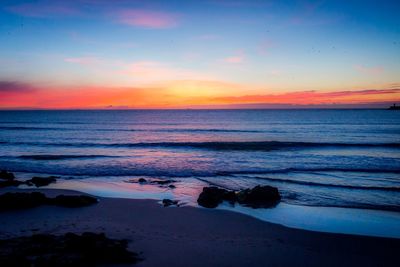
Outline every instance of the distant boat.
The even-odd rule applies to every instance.
[[[396,104],[394,104],[387,109],[389,110],[400,110],[400,106],[396,106]]]

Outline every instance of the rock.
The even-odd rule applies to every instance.
[[[54,198],[47,198],[44,194],[37,192],[26,193],[24,192],[18,192],[10,193],[11,192],[0,195],[0,211],[16,210],[21,209],[27,209],[37,207],[43,205],[53,205],[65,207],[81,207],[86,206],[97,203],[97,199],[93,197],[85,195],[74,195],[68,196],[64,195],[60,195]]]
[[[127,240],[121,240],[109,239],[102,233],[97,234],[88,232],[81,235],[70,233],[60,236],[45,234],[39,234],[26,237],[22,237],[0,240],[0,266],[15,267],[41,266],[44,267],[56,266],[63,267],[73,267],[115,265],[136,263],[141,260],[136,252],[127,251]]]
[[[281,197],[277,188],[270,186],[257,186],[251,189],[246,189],[238,192],[237,197],[237,201],[241,204],[255,208],[262,207],[270,207],[275,205],[281,198]]]
[[[29,185],[33,185],[37,187],[47,186],[48,185],[56,182],[56,178],[59,178],[55,176],[50,176],[48,177],[34,177],[31,179],[26,181],[27,184]]]
[[[204,187],[202,192],[199,196],[197,200],[198,204],[201,206],[208,208],[214,208],[218,206],[224,200],[230,201],[231,202],[236,200],[236,196],[234,191],[230,191],[216,187],[212,186],[213,187]]]
[[[140,183],[147,183],[147,180],[143,178],[139,178],[138,181]]]
[[[167,207],[173,205],[179,206],[178,203],[178,201],[177,200],[163,199],[162,202],[164,207]]]
[[[202,192],[199,196],[197,200],[199,205],[207,208],[214,208],[224,201],[228,201],[232,204],[238,203],[255,208],[264,207],[269,207],[273,206],[278,203],[281,197],[277,188],[269,186],[257,186],[251,189],[240,190],[237,194],[235,191],[231,191],[213,186],[214,187],[204,187]]]
[[[14,180],[15,178],[14,174],[10,172],[5,171],[7,170],[2,170],[0,173],[0,179],[10,181],[10,180]]]
[[[38,192],[26,193],[19,192],[15,193],[6,193],[2,195],[0,195],[0,211],[23,209],[33,208],[47,203],[47,197],[43,194]]]
[[[177,181],[171,180],[154,180],[150,181],[151,184],[155,184],[164,185],[170,184],[175,182]]]
[[[0,188],[2,188],[12,186],[18,186],[22,184],[23,184],[25,183],[17,180],[7,180],[5,181],[0,181]]]
[[[168,186],[169,188],[174,189],[176,188],[176,186],[172,184]]]
[[[51,203],[54,205],[65,207],[81,207],[90,205],[98,203],[97,199],[91,196],[83,195],[60,195],[52,199]]]

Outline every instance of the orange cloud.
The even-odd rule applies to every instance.
[[[390,85],[385,89],[376,89],[336,91],[323,92],[319,91],[306,91],[272,94],[242,95],[246,90],[246,86],[224,82],[214,81],[181,80],[155,84],[151,87],[103,87],[97,86],[75,87],[34,86],[24,83],[0,81],[0,108],[9,108],[25,107],[38,108],[102,108],[110,106],[122,106],[132,108],[177,108],[206,106],[209,108],[227,105],[265,104],[314,105],[382,103],[400,102],[400,86]]]
[[[233,96],[221,97],[214,99],[210,99],[210,102],[230,104],[237,103],[245,104],[258,103],[281,104],[295,104],[299,105],[322,104],[333,104],[337,103],[344,104],[370,103],[390,101],[400,99],[400,88],[394,89],[376,89],[352,91],[345,91],[323,92],[311,91],[293,92],[281,94],[255,95]]]

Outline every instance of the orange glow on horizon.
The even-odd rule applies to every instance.
[[[278,93],[260,93],[260,90],[247,90],[244,86],[224,82],[208,81],[176,81],[152,87],[135,88],[117,87],[41,87],[25,86],[13,84],[8,85],[8,89],[0,90],[0,108],[58,108],[62,109],[75,108],[103,108],[107,107],[140,108],[180,108],[201,106],[205,105],[210,106],[241,104],[277,104],[302,105],[360,104],[395,102],[400,101],[400,86],[394,85],[379,89],[323,91],[305,91]]]

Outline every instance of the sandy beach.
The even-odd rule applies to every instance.
[[[396,266],[400,244],[400,239],[393,239],[322,233],[288,228],[283,226],[265,222],[240,214],[227,211],[188,207],[164,207],[153,200],[141,200],[106,198],[99,198],[99,203],[91,206],[74,209],[50,206],[43,206],[26,210],[4,212],[0,213],[0,238],[5,239],[14,237],[27,236],[38,233],[57,234],[91,232],[104,232],[108,237],[129,240],[129,249],[139,253],[144,260],[134,266]],[[79,192],[63,190],[44,189],[28,191],[40,191],[50,197],[62,194],[80,194]],[[14,189],[2,189],[0,193],[22,190]]]

